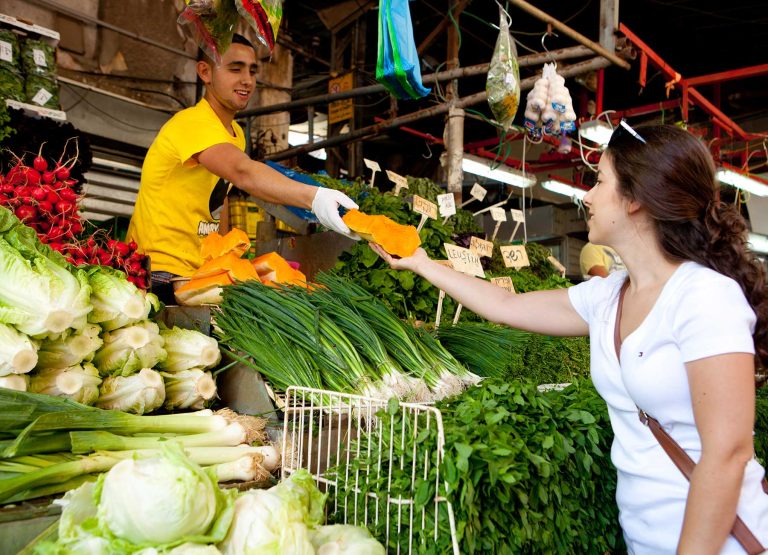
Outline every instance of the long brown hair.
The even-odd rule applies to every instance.
[[[662,249],[670,259],[696,262],[735,280],[740,286],[757,317],[753,336],[758,367],[768,367],[768,300],[765,289],[765,273],[762,265],[747,247],[747,224],[734,205],[720,202],[713,158],[702,142],[691,134],[677,126],[639,126],[636,130],[642,140],[623,130],[614,134],[607,149],[622,195],[641,204],[654,222]]]

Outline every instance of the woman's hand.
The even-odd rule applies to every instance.
[[[370,241],[368,246],[392,268],[398,270],[410,270],[418,273],[417,269],[425,262],[430,260],[425,250],[419,247],[410,257],[402,258],[395,258],[388,253],[379,245]]]

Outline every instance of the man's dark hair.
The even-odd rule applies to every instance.
[[[239,44],[251,47],[255,52],[256,50],[254,44],[241,34],[237,33],[233,34],[231,44]],[[205,61],[211,64],[211,65],[215,65],[211,57],[205,52],[201,49],[198,49],[197,61]]]

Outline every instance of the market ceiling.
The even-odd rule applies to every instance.
[[[619,19],[683,77],[688,78],[763,64],[768,60],[768,18],[763,1],[739,0],[727,3],[703,0],[626,0],[618,4]],[[283,32],[305,53],[296,55],[294,73],[294,99],[326,93],[331,33],[326,25],[339,17],[339,10],[352,17],[359,14],[366,25],[367,48],[363,70],[367,83],[374,83],[377,36],[377,3],[366,0],[286,1]],[[497,35],[498,4],[491,0],[419,0],[409,3],[413,20],[415,41],[418,46],[445,20],[450,6],[466,5],[458,20],[461,43],[459,55],[461,67],[485,63],[490,60]],[[603,109],[621,110],[667,101],[667,77],[649,64],[645,87],[639,85],[639,60],[634,60],[629,71],[614,66],[606,69]],[[700,87],[702,93],[718,105],[726,115],[740,125],[768,116],[768,76],[764,75],[724,82],[718,87]],[[530,3],[594,41],[599,39],[600,0],[565,2],[561,0],[532,0]],[[518,44],[519,56],[542,51],[542,38],[547,32],[547,24],[508,3],[502,2],[512,19],[511,29]],[[447,33],[441,32],[422,53],[422,73],[445,69],[447,55]],[[491,117],[485,104],[474,107],[478,114],[470,113],[465,126],[465,143],[487,139],[495,134],[494,129],[482,120],[482,116]],[[366,121],[385,114],[390,107],[386,97],[378,93],[355,101],[365,108]],[[423,109],[441,103],[444,87],[433,87],[433,92],[423,100],[399,102],[398,115]],[[585,115],[587,99],[595,96],[570,79],[568,83],[578,114]],[[412,125],[421,132],[441,137],[444,124],[443,117],[434,117]],[[549,51],[575,46],[575,41],[561,33],[546,35],[543,43]],[[466,96],[484,90],[483,75],[460,80],[459,95]],[[681,120],[681,109],[673,107],[644,117],[669,122]],[[708,124],[710,117],[700,109],[692,109],[688,117],[690,123]],[[521,78],[532,76],[541,71],[541,65],[521,69]],[[389,131],[389,138],[401,146],[404,133]],[[670,90],[670,99],[680,99],[679,88]],[[294,111],[292,120],[302,120],[303,110]],[[517,117],[522,124],[522,108]],[[768,129],[751,129],[762,133]]]

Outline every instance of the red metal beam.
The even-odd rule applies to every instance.
[[[686,84],[694,86],[697,85],[705,85],[719,83],[732,80],[745,78],[768,74],[768,64],[762,64],[743,68],[716,73],[685,79]]]
[[[631,117],[645,115],[665,110],[670,110],[678,107],[682,104],[679,99],[672,99],[666,101],[655,103],[645,105],[621,111],[617,111],[613,114],[611,114],[612,119],[618,120],[624,117]]]
[[[736,135],[743,140],[747,140],[751,137],[742,128],[715,106],[693,87],[689,85],[683,87],[683,97],[687,93],[689,98],[711,116],[718,119],[723,123],[730,127],[732,133]],[[656,53],[636,35],[628,29],[625,25],[620,23],[619,30],[636,47],[647,54],[648,58],[655,64],[670,81],[681,81],[681,76]],[[684,102],[683,106],[684,118],[687,118],[687,103]]]

